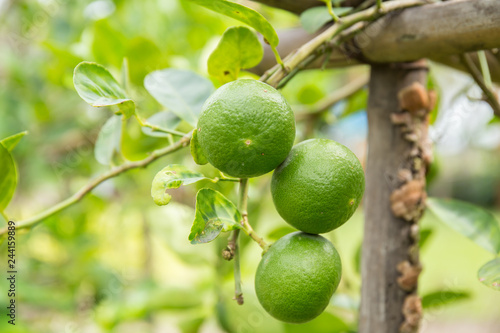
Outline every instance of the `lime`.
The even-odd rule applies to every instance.
[[[197,126],[199,144],[208,161],[214,166],[228,175],[241,178],[254,177],[264,174],[273,170],[285,159],[293,145],[295,134],[295,122],[292,110],[282,95],[274,88],[259,81],[247,79],[230,82],[222,86],[214,92],[204,104]]]
[[[271,189],[273,199],[276,209],[284,220],[294,227],[302,231],[315,234],[328,232],[344,224],[352,215],[358,206],[362,198],[365,186],[363,169],[355,154],[346,147],[334,141],[326,139],[310,139],[294,146],[286,159],[275,171],[272,178]]]
[[[279,320],[292,323],[303,323],[313,319],[322,313],[328,304],[331,297],[337,288],[341,278],[341,261],[338,253],[330,241],[319,235],[314,235],[301,232],[294,232],[283,237],[273,244],[268,251],[264,254],[256,272],[255,285],[256,294],[261,304],[268,313]]]

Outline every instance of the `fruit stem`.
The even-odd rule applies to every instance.
[[[235,299],[238,305],[243,305],[244,302],[242,289],[241,286],[241,272],[240,267],[239,244],[239,236],[240,230],[238,229],[233,231],[232,238],[229,240],[232,244],[233,255],[234,261],[234,271],[235,291],[235,295],[234,299]]]
[[[243,294],[241,287],[241,272],[240,268],[239,247],[239,237],[240,229],[234,230],[228,243],[228,247],[232,253],[234,260],[234,273],[235,291],[235,295],[234,299],[236,300],[238,305],[242,305],[244,303]],[[244,223],[243,221],[247,220],[248,184],[248,180],[249,179],[245,178],[240,179],[239,197],[238,208],[242,216],[242,224]]]
[[[256,242],[257,242],[259,246],[263,249],[263,253],[267,252],[270,245],[265,242],[261,237],[257,235],[248,221],[247,203],[248,199],[248,179],[241,178],[240,183],[240,187],[239,210],[242,216],[241,224],[244,232]]]

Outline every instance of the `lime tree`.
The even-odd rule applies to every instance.
[[[334,141],[326,139],[311,139],[296,145],[285,160],[274,172],[271,185],[271,190],[274,203],[277,210],[284,220],[294,227],[302,231],[315,234],[328,232],[344,224],[352,215],[358,206],[362,198],[365,186],[363,169],[355,154],[346,147]]]
[[[209,97],[203,107],[197,126],[199,144],[208,161],[217,168],[228,175],[241,178],[256,177],[271,171],[277,167],[286,157],[292,148],[295,136],[295,122],[292,110],[282,95],[274,88],[259,81],[248,79],[244,79],[225,84]]]
[[[341,261],[337,251],[330,241],[321,236],[296,231],[281,238],[264,254],[256,272],[255,285],[256,294],[261,304],[268,313],[279,320],[292,323],[303,323],[313,319],[322,313],[328,304],[341,279]]]

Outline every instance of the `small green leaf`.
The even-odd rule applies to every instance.
[[[106,165],[111,165],[115,152],[119,153],[121,144],[122,124],[122,116],[114,115],[108,119],[101,129],[99,133],[95,144],[94,151],[94,155],[97,161],[101,164]]]
[[[500,257],[495,259],[488,262],[479,269],[478,274],[478,278],[480,282],[489,287],[495,290],[500,291]]]
[[[425,309],[430,309],[440,307],[470,298],[469,292],[463,291],[453,291],[438,291],[426,294],[422,296],[422,307]]]
[[[195,217],[189,238],[192,244],[206,243],[215,239],[220,233],[242,228],[240,224],[242,217],[235,205],[219,192],[208,188],[204,188],[199,191],[196,198],[196,210]]]
[[[12,198],[16,188],[17,184],[17,173],[15,164],[11,154],[1,143],[0,146],[0,211],[4,211],[7,206]]]
[[[93,28],[93,39],[90,47],[95,60],[100,63],[113,66],[117,68],[121,66],[124,55],[126,44],[127,46],[127,37],[120,31],[112,27],[109,20],[105,19],[95,21]]]
[[[436,100],[433,108],[430,112],[429,123],[430,125],[434,124],[438,117],[441,97],[441,91],[436,81],[434,76],[431,74],[428,75],[427,85],[427,89],[430,90],[434,91],[434,92],[436,96]]]
[[[135,104],[131,99],[127,97],[123,89],[110,73],[102,66],[96,63],[86,62],[82,62],[75,68],[73,80],[75,88],[82,99],[92,106],[97,107],[101,107],[108,106],[115,110],[115,114],[124,114],[127,118],[135,113]]]
[[[215,90],[211,81],[191,71],[174,69],[165,69],[152,72],[147,75],[144,81],[144,86],[155,99],[166,108],[194,127],[196,127],[198,116],[205,101],[212,93]]]
[[[26,131],[22,131],[24,132],[21,132],[5,138],[0,141],[1,144],[10,152],[11,152],[24,136],[29,132]]]
[[[215,50],[213,51],[208,60],[208,73],[219,80],[223,84],[237,79],[241,69],[251,68],[259,64],[263,56],[263,48],[254,32],[245,27],[230,27],[224,33]]]
[[[314,33],[322,27],[328,22],[332,21],[332,17],[328,11],[327,7],[323,6],[319,6],[317,7],[313,7],[305,11],[300,15],[300,19],[302,26],[306,31],[310,33]],[[345,14],[352,10],[352,7],[340,7],[338,8],[333,8],[333,12],[338,16]]]
[[[486,210],[478,206],[465,202],[457,200],[433,198],[428,198],[427,203],[427,207],[439,220],[485,249],[495,254],[500,253],[500,228],[494,216]]]
[[[194,128],[190,144],[190,148],[191,154],[196,164],[200,165],[204,165],[208,163],[208,161],[201,148],[198,141],[198,130]]]
[[[169,204],[171,197],[165,190],[178,188],[182,185],[188,185],[207,178],[201,173],[191,171],[182,165],[175,164],[167,166],[157,173],[152,182],[151,195],[155,203],[160,206]]]
[[[361,243],[357,246],[356,251],[354,255],[354,268],[356,272],[356,273],[361,274],[361,265],[362,247],[362,242],[359,242]]]
[[[237,20],[249,25],[262,34],[271,47],[275,48],[278,45],[279,41],[278,35],[270,23],[259,13],[254,10],[237,3],[231,2],[224,0],[188,0],[191,2],[205,7],[209,9]]]
[[[366,109],[367,105],[368,95],[368,90],[366,89],[361,89],[348,98],[346,107],[343,111],[341,116],[344,117],[349,115]]]
[[[168,111],[163,111],[154,114],[145,121],[150,124],[158,126],[162,128],[171,130],[175,130],[182,120],[174,114]],[[154,131],[148,127],[142,127],[142,132],[148,136],[157,137],[171,137],[171,134],[159,131]]]
[[[429,239],[433,232],[433,230],[429,228],[425,229],[420,229],[419,248],[421,249],[427,244]]]

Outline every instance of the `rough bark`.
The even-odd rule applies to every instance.
[[[465,70],[458,60],[457,54],[484,49],[500,48],[500,7],[496,0],[456,0],[446,2],[407,9],[399,13],[389,15],[373,23],[351,41],[333,50],[329,58],[328,67],[341,67],[363,63],[380,63],[410,61],[422,58],[427,58],[461,70]],[[286,55],[315,36],[299,28],[280,32],[280,44],[278,49],[282,55]],[[488,52],[488,58],[492,79],[496,82],[500,82],[500,53]],[[257,73],[262,73],[276,63],[274,56],[268,46],[264,45],[265,53],[263,60],[253,71]],[[317,68],[323,65],[324,58],[312,64],[309,68]]]
[[[440,57],[472,51],[495,48],[500,46],[500,8],[498,0],[455,0],[407,9],[398,13],[391,13],[368,27],[365,33],[355,37],[355,44],[360,48],[363,58],[371,62],[391,62],[412,61],[431,56]]]
[[[430,158],[427,139],[428,111],[432,105],[432,94],[428,95],[425,89],[427,71],[422,62],[410,64],[372,65],[369,88],[370,92],[367,109],[369,126],[367,167],[366,168],[365,221],[362,255],[362,295],[360,315],[360,333],[382,333],[413,332],[417,329],[420,318],[420,301],[415,293],[420,267],[418,259],[418,228],[416,224],[422,212],[425,199],[425,166]]]

